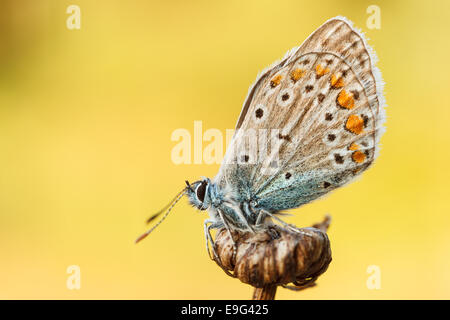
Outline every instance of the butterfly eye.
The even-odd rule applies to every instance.
[[[196,192],[196,194],[198,198],[201,202],[203,202],[205,197],[207,183],[208,182],[204,181],[197,187]]]

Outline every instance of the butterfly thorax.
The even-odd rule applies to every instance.
[[[238,199],[234,196],[231,191],[221,187],[217,184],[213,183],[210,179],[206,178],[193,183],[188,190],[187,194],[190,202],[193,206],[200,210],[208,210],[211,220],[220,224],[228,224],[235,228],[243,229],[247,229],[249,225],[252,226],[262,222],[257,220],[261,210],[258,208],[255,200],[251,199],[246,200]]]

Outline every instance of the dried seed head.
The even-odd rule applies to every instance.
[[[292,230],[275,225],[255,233],[233,230],[233,240],[236,244],[236,255],[234,255],[233,242],[228,231],[224,229],[220,229],[217,235],[214,246],[220,260],[216,262],[228,273],[246,283],[258,288],[274,285],[285,285],[292,283],[299,289],[309,286],[314,283],[318,276],[325,272],[331,260],[331,252],[329,240],[325,231],[330,220],[325,220],[322,224],[314,225],[314,227],[298,229],[292,227]]]

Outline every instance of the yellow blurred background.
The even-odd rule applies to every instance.
[[[450,150],[449,63],[450,1],[445,1],[239,1],[103,1],[3,0],[0,10],[0,299],[249,299],[252,288],[228,276],[207,257],[202,225],[207,213],[198,213],[183,199],[166,220],[149,238],[136,246],[133,241],[145,230],[145,219],[168,202],[184,185],[184,180],[194,180],[202,176],[214,177],[220,165],[175,165],[171,159],[171,150],[177,143],[170,140],[173,130],[185,128],[192,132],[194,120],[203,120],[203,128],[233,129],[248,89],[259,71],[299,44],[326,20],[337,15],[346,16],[365,32],[380,58],[379,65],[386,83],[387,113],[387,130],[382,139],[382,150],[376,164],[362,178],[325,198],[295,210],[286,221],[307,227],[329,213],[334,217],[329,232],[334,258],[327,272],[319,278],[316,287],[300,292],[279,289],[277,299],[450,299],[450,204]],[[81,29],[69,30],[66,26],[67,6],[77,4],[81,10]],[[368,29],[366,7],[375,4],[381,8],[381,29]],[[80,266],[82,288],[70,291],[66,285],[69,265]],[[370,290],[366,284],[371,264],[380,267],[381,289]]]

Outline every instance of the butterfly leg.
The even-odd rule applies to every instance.
[[[211,235],[210,230],[212,228],[219,228],[223,226],[222,223],[213,220],[207,219],[204,223],[204,229],[206,241],[206,247],[209,257],[213,260],[217,262],[220,267],[224,270],[224,272],[230,276],[234,277],[234,275],[229,272],[223,265],[214,247],[214,242]],[[209,244],[210,242],[212,246],[213,256],[212,256],[209,248]],[[209,225],[208,227],[208,223],[212,223]]]
[[[229,234],[231,240],[233,244],[233,257],[236,257],[237,249],[236,242],[235,242],[232,234],[231,229],[223,214],[223,213],[220,209],[216,210],[218,211],[219,215],[223,222]]]
[[[213,220],[208,219],[204,221],[204,231],[206,243],[206,249],[210,258],[214,260],[218,257],[216,252],[214,248],[214,242],[211,235],[210,230],[212,228],[216,228],[220,226],[217,222]],[[209,247],[210,242],[211,244],[214,257],[211,255],[211,251]],[[210,224],[210,225],[207,224],[211,223]]]
[[[263,222],[266,217],[266,215],[264,211],[260,211],[256,220],[256,221],[255,225],[258,226]]]
[[[236,214],[239,219],[239,222],[243,222],[241,223],[249,230],[253,233],[255,233],[255,231],[250,225],[248,222],[248,221],[240,209],[240,208],[237,207],[233,205],[230,204],[232,203],[228,203],[228,204],[231,208]]]
[[[307,233],[300,230],[294,226],[285,222],[281,219],[277,217],[273,214],[267,211],[263,210],[262,209],[260,215],[262,214],[266,214],[272,218],[276,220],[280,223],[285,227],[295,232],[300,233],[304,235],[311,236],[311,235]]]

